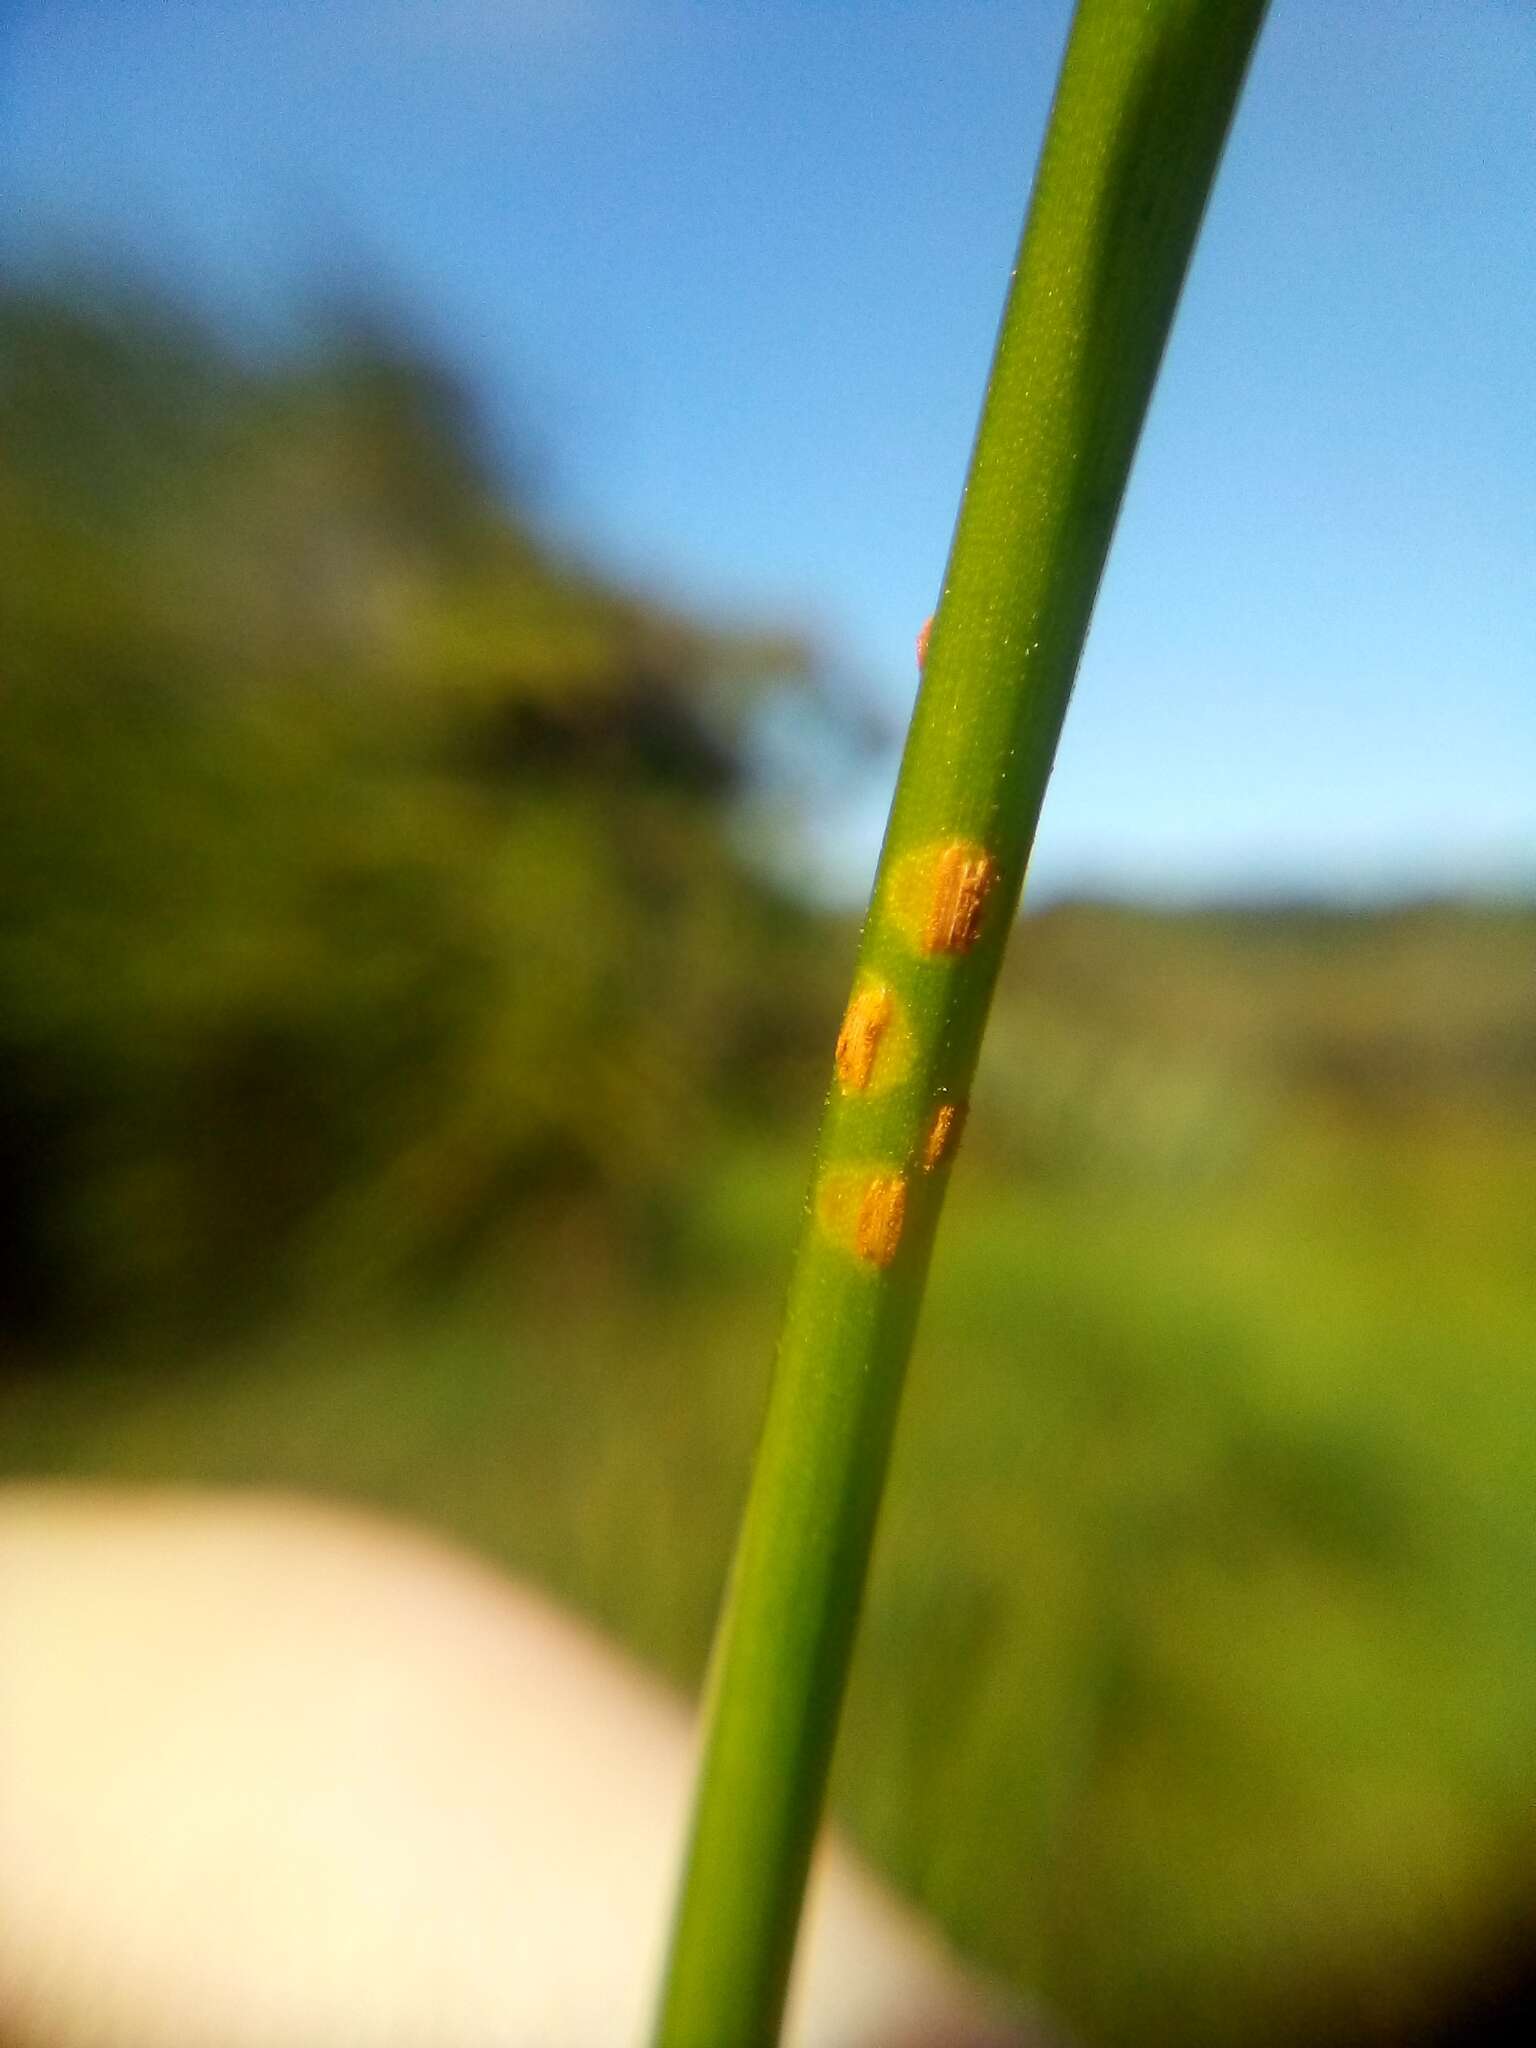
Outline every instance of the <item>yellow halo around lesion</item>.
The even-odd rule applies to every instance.
[[[997,862],[985,848],[973,841],[957,839],[918,849],[899,861],[886,888],[887,911],[910,945],[927,955],[968,953],[980,935],[988,902],[1000,874]]]
[[[902,1005],[891,989],[881,981],[866,977],[857,984],[843,1019],[836,1044],[834,1064],[838,1082],[847,1094],[875,1093],[901,1082],[910,1070],[912,1059],[912,1034]]]
[[[907,1182],[903,1174],[879,1167],[850,1167],[830,1170],[818,1185],[816,1201],[817,1218],[822,1231],[830,1240],[862,1262],[881,1269],[890,1265],[899,1247],[906,1218]]]

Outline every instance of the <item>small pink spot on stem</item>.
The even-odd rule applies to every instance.
[[[919,630],[916,640],[916,653],[918,669],[921,674],[925,666],[935,617],[931,614]]]

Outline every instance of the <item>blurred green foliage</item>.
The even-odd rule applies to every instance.
[[[540,540],[481,470],[475,426],[439,371],[364,321],[289,359],[248,359],[148,301],[10,294],[0,316],[0,1309],[15,1346],[0,1405],[9,1470],[303,1485],[363,1496],[445,1525],[562,1593],[684,1680],[699,1674],[750,1454],[853,931],[778,896],[738,853],[751,707],[807,669],[793,640],[715,630],[597,581]],[[1522,904],[1162,912],[1079,902],[1025,919],[1006,965],[905,1414],[838,1773],[838,1806],[867,1849],[980,1957],[1056,1999],[1086,2042],[1176,2048],[1414,2040],[1529,1948],[1536,1917],[1536,1519],[1531,1512],[1536,1416],[1536,909]],[[306,1297],[268,1329],[208,1338],[212,1312]]]
[[[101,1320],[192,1321],[349,1271],[372,1282],[450,1262],[534,1193],[596,1192],[610,1217],[653,1218],[723,1102],[751,1098],[803,1041],[804,917],[753,875],[734,849],[731,812],[747,776],[742,730],[761,693],[805,680],[808,651],[791,636],[713,629],[603,583],[554,552],[489,482],[472,417],[447,377],[376,324],[354,316],[290,357],[243,356],[152,298],[12,292],[0,301],[0,543],[6,568],[0,636],[0,1324],[44,1332]]]
[[[1123,1179],[1151,1188],[1235,1181],[1287,1127],[1327,1128],[1372,1147],[1454,1129],[1523,1128],[1536,1118],[1536,908],[1512,901],[1427,901],[1365,911],[1324,904],[1148,912],[1106,903],[1060,903],[1025,923],[1005,965],[1002,1004],[977,1102],[979,1140],[1014,1171],[1076,1180]]]
[[[866,1851],[978,1957],[1057,2004],[1082,2042],[1117,2048],[1253,2048],[1469,2041],[1468,2002],[1522,1966],[1536,1921],[1536,1519],[1533,1512],[1536,1119],[1506,1111],[1373,1126],[1318,1096],[1218,1178],[1085,1163],[1050,1179],[987,1163],[982,1133],[961,1157],[901,1429],[837,1771],[835,1805]],[[14,1470],[305,1487],[350,1494],[446,1527],[558,1592],[686,1683],[700,1677],[765,1388],[815,1106],[807,1102],[776,1139],[737,1142],[716,1156],[687,1209],[666,1286],[599,1258],[579,1217],[560,1246],[525,1240],[458,1298],[401,1316],[315,1318],[168,1369],[163,1353],[104,1348],[67,1375],[0,1387],[0,1431]],[[990,1064],[1027,1057],[1006,1007]],[[1157,920],[1140,925],[1150,1004]]]

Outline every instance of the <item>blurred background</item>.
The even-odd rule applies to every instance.
[[[7,1471],[292,1484],[372,1500],[448,1529],[563,1596],[681,1683],[698,1681],[750,1453],[831,1045],[1009,263],[1069,12],[1063,1],[709,9],[675,0],[13,0],[0,25],[0,1428]],[[1460,2041],[1514,2008],[1536,1916],[1536,582],[1536,272],[1536,17],[1521,4],[1275,0],[1126,505],[956,1177],[898,1450],[836,1781],[835,1808],[866,1853],[980,1961],[1051,2000],[1089,2044]]]

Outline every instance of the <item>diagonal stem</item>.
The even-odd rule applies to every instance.
[[[1186,268],[1264,8],[1264,0],[1080,0],[1064,58],[842,1030],[766,1419],[712,1666],[704,1757],[657,2032],[657,2048],[750,2048],[775,2040],[903,1378],[947,1175],[961,1127],[985,1021],[1111,535]]]

